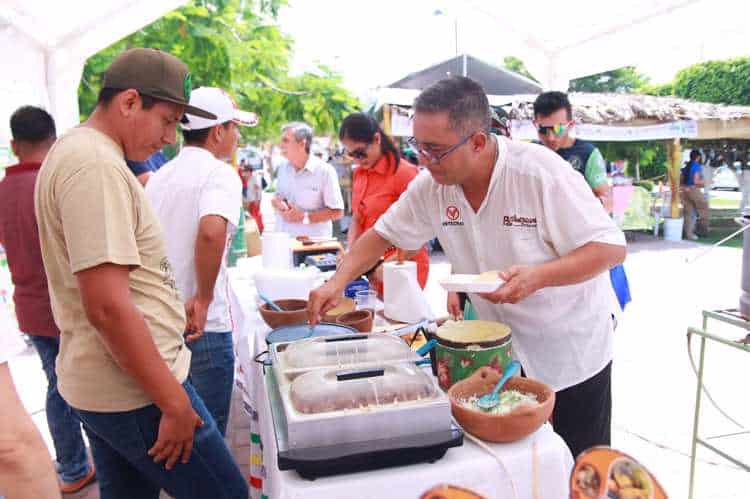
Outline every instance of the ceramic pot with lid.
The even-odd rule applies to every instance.
[[[435,347],[430,353],[432,364],[433,374],[438,377],[439,385],[445,390],[449,389],[453,384],[470,376],[481,367],[487,366],[502,374],[512,360],[511,337],[511,331],[509,326],[498,322],[486,321],[469,320],[465,321],[448,321],[438,328],[436,333],[428,333],[429,338],[438,341]]]

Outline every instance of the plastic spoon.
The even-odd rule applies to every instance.
[[[259,298],[265,303],[273,310],[279,312],[283,312],[284,310],[280,308],[277,304],[265,296],[261,293],[258,293]]]
[[[521,366],[519,362],[513,360],[506,370],[503,376],[499,381],[491,393],[483,396],[478,400],[477,405],[483,410],[487,411],[498,405],[500,402],[499,393],[501,389],[508,380],[517,373],[519,372]]]

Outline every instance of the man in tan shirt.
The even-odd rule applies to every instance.
[[[37,179],[35,202],[43,258],[48,278],[53,313],[62,335],[57,367],[59,390],[65,400],[76,410],[89,436],[103,499],[158,498],[161,488],[177,499],[216,497],[245,499],[249,491],[209,413],[187,380],[191,352],[184,345],[185,315],[166,254],[160,226],[139,183],[129,170],[124,159],[142,160],[176,139],[176,123],[187,113],[214,119],[214,115],[188,105],[191,88],[189,70],[178,58],[154,49],[132,49],[120,54],[106,71],[96,108],[87,121],[63,135],[50,150]]]

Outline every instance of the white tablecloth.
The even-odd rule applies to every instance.
[[[263,381],[263,367],[253,360],[255,355],[266,350],[265,337],[269,330],[257,312],[255,290],[251,282],[239,277],[243,272],[237,271],[230,275],[231,301],[236,336],[239,341],[237,350],[239,371],[238,384],[242,392],[245,410],[252,418],[250,431],[252,439],[250,482],[252,499],[273,498],[287,499],[360,498],[417,499],[423,493],[437,484],[444,483],[466,487],[489,498],[526,498],[557,499],[569,497],[568,485],[573,459],[562,439],[547,424],[525,439],[509,444],[489,444],[502,462],[465,437],[463,447],[449,449],[445,457],[434,463],[427,463],[321,478],[311,481],[303,479],[294,471],[279,471],[276,464],[276,443],[269,403]],[[534,479],[535,471],[537,476],[538,496],[535,490]]]

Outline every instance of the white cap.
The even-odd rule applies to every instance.
[[[201,87],[192,91],[189,103],[192,106],[204,109],[215,115],[217,119],[209,119],[191,115],[185,115],[186,120],[181,125],[182,129],[189,130],[198,130],[208,128],[231,121],[243,126],[256,126],[258,122],[257,114],[239,110],[235,102],[230,95],[221,89],[213,87]]]

